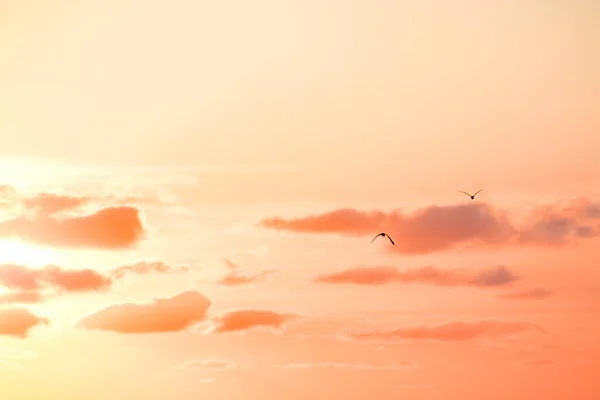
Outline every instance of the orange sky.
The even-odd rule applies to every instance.
[[[600,399],[600,271],[597,258],[600,241],[600,27],[600,3],[590,0],[516,1],[255,1],[129,0],[83,1],[0,0],[0,398],[19,400],[140,399],[313,399],[592,400]],[[368,243],[381,230],[392,235],[395,247],[384,238]],[[456,190],[483,191],[473,201]]]

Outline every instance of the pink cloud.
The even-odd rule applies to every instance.
[[[0,335],[11,336],[22,338],[27,337],[31,329],[39,325],[45,325],[49,324],[49,320],[38,316],[26,309],[22,308],[13,307],[11,308],[0,308]]]
[[[265,278],[275,272],[275,270],[267,270],[256,274],[243,275],[236,272],[229,273],[219,280],[218,279],[218,283],[223,285],[230,286],[234,286],[255,283],[264,281]]]
[[[240,266],[228,259],[224,259],[225,266],[231,271],[223,277],[216,282],[219,284],[229,286],[235,286],[256,283],[264,281],[266,277],[276,272],[275,270],[265,270],[261,272],[253,274],[243,274],[239,272]]]
[[[519,232],[518,241],[521,245],[540,244],[544,244],[552,246],[557,246],[566,244],[579,239],[598,236],[600,233],[600,203],[595,203],[583,198],[572,201],[540,207],[532,211],[528,217],[526,223],[525,228]]]
[[[70,211],[79,207],[93,200],[89,197],[74,196],[66,194],[52,193],[43,192],[35,195],[24,198],[21,203],[25,208],[36,212],[43,215],[50,215],[65,211]]]
[[[110,195],[106,196],[74,195],[58,192],[39,192],[31,194],[27,194],[19,193],[15,188],[5,185],[0,185],[0,200],[4,201],[6,206],[10,208],[21,207],[24,211],[47,216],[63,212],[76,210],[85,205],[93,204],[100,205],[105,205],[110,204],[114,205],[137,204],[142,203],[155,205],[164,203],[157,198],[145,196],[125,196],[125,197]]]
[[[268,310],[239,310],[235,311],[231,311],[213,319],[215,326],[213,332],[220,333],[243,331],[257,327],[280,328],[287,322],[298,316],[291,314],[283,314]]]
[[[393,364],[376,365],[370,364],[359,364],[336,362],[308,363],[292,363],[284,365],[283,368],[295,369],[318,368],[327,368],[350,369],[373,370],[391,370],[413,368],[417,367],[414,363],[408,360],[401,360]]]
[[[541,288],[536,288],[532,289],[515,291],[508,293],[500,295],[499,297],[507,299],[518,300],[538,299],[542,299],[552,295],[551,291]]]
[[[263,219],[259,225],[265,228],[301,233],[324,234],[338,234],[347,236],[370,237],[380,232],[387,232],[395,241],[397,245],[389,247],[390,251],[406,254],[425,254],[447,250],[460,246],[464,247],[518,245],[558,246],[580,239],[600,235],[600,205],[586,200],[576,200],[564,206],[542,207],[531,212],[523,225],[509,221],[505,213],[494,209],[488,205],[476,202],[444,206],[430,206],[410,212],[395,210],[390,212],[357,210],[347,208],[305,217],[288,219],[277,217]]]
[[[103,309],[88,316],[79,321],[78,327],[90,330],[104,330],[130,334],[139,333],[153,333],[182,331],[196,323],[204,320],[211,301],[198,292],[190,291],[171,297],[156,299],[148,303],[134,303],[116,304]]]
[[[40,292],[28,290],[29,291],[18,291],[0,294],[0,305],[11,304],[32,304],[41,303],[44,298]]]
[[[444,270],[432,266],[408,269],[402,271],[394,267],[384,266],[380,267],[359,267],[328,274],[321,274],[313,280],[318,283],[337,284],[376,285],[391,283],[418,283],[449,287],[461,286],[488,287],[507,285],[515,281],[519,278],[505,267],[501,266],[477,271],[466,271],[462,269]]]
[[[369,339],[402,339],[425,340],[452,341],[462,341],[474,339],[481,337],[497,337],[517,334],[530,330],[536,330],[544,332],[539,326],[530,323],[522,322],[483,320],[485,321],[465,322],[452,322],[436,326],[420,326],[401,328],[389,330],[379,330],[349,331],[345,334],[351,338],[360,340]]]
[[[225,263],[226,267],[232,270],[234,270],[239,269],[239,265],[235,263],[228,259],[224,259],[223,262]]]
[[[69,292],[82,291],[92,291],[106,289],[112,284],[111,280],[103,275],[90,269],[70,270],[63,269],[59,266],[51,265],[46,266],[40,269],[31,269],[23,265],[11,264],[0,264],[0,285],[12,289],[17,289],[25,291],[36,290],[47,286],[52,287]]]
[[[239,366],[233,361],[229,360],[224,360],[208,359],[206,360],[192,360],[186,362],[179,367],[182,369],[202,369],[221,370],[234,369]]]
[[[54,265],[50,265],[45,267],[39,271],[40,278],[45,281],[60,289],[68,292],[87,291],[93,291],[104,290],[111,286],[112,282],[109,278],[97,272],[90,269],[66,270]]]
[[[110,271],[110,275],[106,275],[91,269],[65,269],[55,265],[50,265],[37,269],[30,268],[24,265],[12,264],[0,264],[0,285],[15,292],[0,295],[0,303],[34,303],[41,302],[42,298],[48,298],[48,293],[43,290],[54,290],[56,295],[62,292],[100,291],[109,289],[113,284],[115,280],[123,278],[126,273],[139,274],[147,274],[152,272],[163,273],[182,272],[187,271],[188,267],[172,267],[160,261],[142,262],[118,267]]]
[[[38,282],[38,278],[35,271],[25,266],[11,263],[12,264],[4,264],[0,265],[0,284],[5,287],[10,289],[33,290],[40,288],[40,283]]]
[[[111,273],[116,279],[123,278],[128,273],[143,274],[154,273],[180,273],[189,271],[189,267],[185,266],[179,266],[175,267],[167,264],[161,261],[140,261],[135,263],[118,267],[114,269]]]
[[[135,207],[122,206],[118,207],[107,207],[86,215],[57,217],[53,215],[20,216],[12,219],[0,221],[0,238],[16,237],[33,243],[61,248],[96,248],[115,249],[131,247],[144,238],[144,228],[140,215],[140,211]]]

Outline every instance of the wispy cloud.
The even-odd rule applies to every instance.
[[[94,292],[108,290],[116,280],[123,278],[125,274],[172,273],[185,272],[189,270],[187,266],[174,267],[160,261],[140,261],[133,264],[120,266],[104,274],[91,269],[67,269],[54,265],[48,265],[41,268],[31,268],[24,265],[8,263],[0,265],[0,286],[12,290],[7,293],[0,294],[0,304],[18,303],[25,304],[39,303],[48,298],[65,293],[86,292]]]
[[[234,286],[245,285],[264,281],[266,277],[276,272],[275,270],[266,270],[253,274],[243,274],[238,270],[240,269],[239,265],[235,263],[228,259],[223,260],[230,272],[225,275],[221,278],[217,280],[217,283],[222,285],[229,286]]]
[[[158,198],[146,196],[87,195],[66,193],[65,191],[42,191],[31,193],[22,193],[13,187],[6,185],[0,185],[0,200],[4,200],[5,204],[9,207],[14,208],[19,208],[27,214],[42,215],[48,216],[64,212],[75,211],[79,210],[85,206],[94,205],[102,207],[108,205],[141,204],[155,204],[162,203]]]
[[[474,339],[481,337],[497,337],[511,335],[521,333],[530,330],[536,330],[544,332],[540,327],[534,324],[523,322],[484,320],[485,321],[463,322],[452,322],[436,326],[420,326],[408,327],[386,330],[360,330],[354,331],[350,330],[345,332],[344,336],[354,339],[360,340],[371,339],[401,339],[424,340],[453,341],[462,341]]]
[[[534,300],[543,299],[548,297],[552,295],[552,292],[546,289],[540,288],[536,288],[532,289],[528,289],[515,291],[499,295],[499,297],[507,299],[516,300]]]
[[[391,283],[418,283],[449,287],[461,286],[490,287],[506,285],[515,281],[519,278],[504,266],[499,266],[479,271],[465,271],[464,269],[444,270],[432,266],[408,269],[402,271],[394,267],[383,266],[379,267],[359,267],[328,274],[321,274],[313,280],[318,283],[337,284],[376,285]]]
[[[213,319],[214,325],[212,332],[217,333],[223,333],[245,331],[254,328],[261,327],[281,329],[286,322],[298,317],[297,315],[293,314],[280,313],[268,310],[235,310],[223,314]]]
[[[282,366],[283,368],[294,369],[323,368],[351,369],[372,370],[393,370],[400,369],[415,368],[416,364],[408,360],[399,360],[401,361],[391,364],[375,365],[371,364],[332,362],[308,363],[290,363]]]
[[[10,289],[18,289],[24,291],[38,290],[46,286],[50,286],[65,291],[92,291],[106,289],[111,285],[111,280],[96,271],[89,269],[67,270],[55,265],[49,265],[40,269],[31,269],[25,266],[16,264],[2,264],[0,267],[0,285]]]
[[[30,330],[40,325],[48,325],[50,321],[46,318],[37,316],[25,308],[12,307],[10,308],[0,308],[0,335],[12,336],[20,338],[24,338],[28,336]]]
[[[231,269],[232,270],[236,270],[240,268],[238,264],[236,263],[235,263],[229,259],[223,259],[223,261],[227,268]]]
[[[111,275],[115,278],[119,279],[124,277],[128,273],[138,274],[159,273],[181,273],[189,271],[190,267],[185,265],[173,266],[161,261],[156,260],[152,261],[141,261],[131,264],[120,266],[111,271]]]
[[[183,369],[197,369],[220,370],[228,370],[235,369],[239,366],[233,361],[229,360],[208,359],[204,360],[191,360],[184,363],[178,368]]]
[[[245,275],[235,272],[230,273],[219,279],[217,283],[228,286],[235,286],[248,284],[260,282],[264,281],[266,277],[276,272],[275,270],[266,270],[259,273],[253,274],[247,274]]]
[[[43,302],[45,298],[40,292],[33,290],[21,290],[0,294],[0,305],[13,304],[34,304]]]

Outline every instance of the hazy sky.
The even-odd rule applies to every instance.
[[[0,397],[14,399],[331,399],[558,399],[598,400],[600,273],[597,259],[600,229],[600,2],[590,0],[420,1],[186,1],[128,0],[80,1],[0,0]],[[395,247],[384,238],[368,243],[381,230],[391,234]],[[456,190],[484,191],[473,201]]]

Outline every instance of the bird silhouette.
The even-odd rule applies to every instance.
[[[387,237],[394,246],[395,244],[391,237],[385,233],[383,232],[377,235],[372,239],[371,244],[377,238],[381,236],[382,237]]]
[[[475,196],[483,190],[480,190],[474,194],[472,195],[468,193],[461,190],[458,190],[458,191],[467,195],[473,200],[474,200]]]

